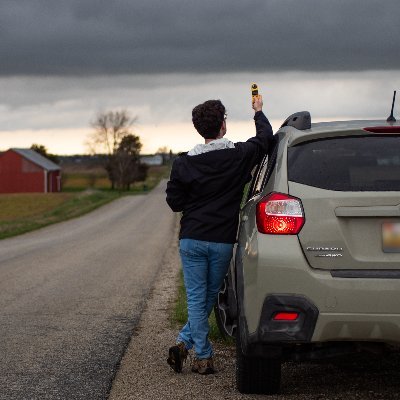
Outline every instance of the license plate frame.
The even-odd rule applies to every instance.
[[[386,222],[382,224],[382,246],[383,252],[388,253],[400,253],[400,222]]]

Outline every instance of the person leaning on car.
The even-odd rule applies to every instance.
[[[237,231],[239,210],[245,185],[251,178],[251,172],[255,165],[259,163],[273,141],[273,133],[270,123],[262,111],[263,101],[259,95],[253,103],[256,135],[245,142],[234,143],[223,137],[227,131],[225,108],[220,100],[209,100],[195,107],[192,112],[192,119],[194,126],[205,142],[196,146],[187,153],[181,155],[174,161],[166,191],[166,200],[173,212],[182,212],[180,232],[180,253],[183,269],[185,286],[187,291],[188,321],[179,333],[175,345],[169,349],[168,363],[175,372],[180,372],[190,349],[195,348],[196,357],[192,366],[192,371],[202,374],[214,373],[213,352],[208,336],[209,330],[208,317],[211,312],[221,285],[229,267]]]

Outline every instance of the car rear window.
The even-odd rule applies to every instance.
[[[400,136],[382,136],[361,136],[332,138],[307,142],[288,148],[288,177],[290,181],[329,190],[346,191],[400,191]]]

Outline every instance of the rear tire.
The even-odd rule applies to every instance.
[[[231,337],[235,337],[236,327],[236,317],[237,311],[236,300],[232,287],[232,277],[229,272],[224,279],[220,290],[218,294],[214,309],[217,325],[221,334],[224,339],[228,336]]]
[[[280,391],[281,369],[281,360],[278,358],[274,358],[270,357],[266,358],[245,355],[242,351],[241,344],[240,331],[238,328],[236,336],[236,382],[238,391],[245,394],[276,394]]]

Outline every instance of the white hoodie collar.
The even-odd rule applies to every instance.
[[[216,150],[220,150],[224,149],[233,148],[235,147],[234,143],[225,138],[219,138],[221,139],[216,139],[206,144],[199,144],[195,146],[195,147],[188,152],[188,155],[191,156],[197,155]]]

